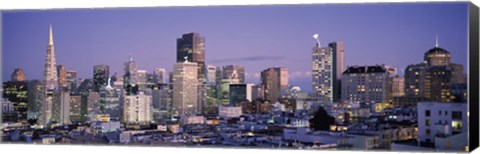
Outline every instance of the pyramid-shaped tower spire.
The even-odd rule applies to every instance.
[[[56,64],[55,52],[53,42],[53,32],[52,27],[50,24],[49,31],[49,43],[47,48],[45,61],[44,76],[45,83],[46,89],[56,89],[58,86],[58,80]]]
[[[53,37],[53,33],[52,26],[50,23],[49,28],[49,41],[48,45],[53,45],[54,44]]]

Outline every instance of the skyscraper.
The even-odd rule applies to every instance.
[[[341,82],[341,78],[344,68],[344,42],[335,42],[329,43],[327,47],[322,48],[318,40],[317,39],[317,44],[312,50],[312,67],[313,89],[313,100],[317,101],[326,102],[337,102],[340,100]]]
[[[198,71],[197,67],[198,67],[197,63],[187,62],[182,62],[174,64],[173,83],[173,109],[174,115],[180,116],[189,115],[193,115],[197,113],[198,107],[198,84],[199,86],[197,75]]]
[[[449,102],[454,98],[451,94],[451,89],[452,85],[465,83],[463,66],[458,64],[451,63],[450,54],[447,50],[439,47],[437,38],[436,42],[435,47],[428,50],[424,55],[424,63],[408,65],[405,71],[405,93],[406,97],[420,97],[425,98],[431,101],[445,102]]]
[[[253,84],[230,84],[229,87],[229,93],[230,105],[235,106],[239,106],[241,102],[249,101],[249,102],[253,101],[252,96],[252,90]]]
[[[66,70],[66,76],[68,88],[72,93],[75,93],[77,86],[77,72],[72,70]]]
[[[3,83],[3,98],[7,100],[12,103],[13,107],[13,111],[17,113],[17,118],[16,118],[19,122],[26,123],[27,121],[27,115],[28,107],[27,103],[28,91],[28,82],[26,81],[11,81]]]
[[[199,83],[203,83],[206,81],[205,74],[206,76],[205,70],[206,72],[205,59],[205,38],[201,36],[197,33],[188,33],[182,35],[182,38],[178,38],[177,41],[177,63],[179,62],[183,62],[187,60],[190,62],[194,62],[197,63],[197,71]]]
[[[15,69],[11,76],[11,81],[25,81],[26,79],[26,77],[22,69],[20,68],[15,68]]]
[[[49,35],[49,40],[46,55],[44,71],[44,77],[46,90],[50,90],[58,88],[58,78],[56,64],[55,52],[54,48],[54,44],[52,27],[50,24]]]
[[[146,89],[147,85],[147,71],[145,70],[137,70],[137,85],[138,85],[140,90],[143,91]]]
[[[106,86],[108,81],[109,75],[109,66],[107,65],[94,65],[93,76],[95,87],[95,91],[97,91],[98,92],[102,86]]]
[[[124,85],[125,89],[128,85],[132,86],[137,84],[137,65],[136,63],[130,55],[129,61],[124,63],[124,80]]]
[[[70,95],[69,91],[61,90],[57,91],[55,91],[54,96],[55,100],[54,100],[52,116],[52,120],[55,121],[60,124],[69,124],[71,123],[70,118]]]
[[[165,83],[165,79],[167,78],[166,75],[166,70],[163,68],[155,68],[153,74],[153,80],[154,84],[161,84]]]
[[[345,69],[344,62],[344,43],[342,42],[331,42],[333,43],[329,43],[329,46],[332,50],[333,55],[332,59],[333,74],[332,72],[333,78],[333,85],[334,83],[333,90],[333,101],[335,102],[339,102],[341,98],[341,81],[342,73],[343,73]]]
[[[53,106],[54,102],[54,91],[58,89],[60,87],[59,86],[56,62],[54,47],[53,34],[52,27],[50,24],[49,31],[49,39],[46,54],[45,64],[44,71],[44,79],[45,87],[44,85],[45,95],[45,99],[42,104],[42,109],[41,118],[40,120],[41,124],[45,126],[51,122]]]
[[[263,97],[271,103],[274,103],[278,101],[280,94],[281,91],[287,88],[288,88],[288,69],[284,67],[273,67],[263,70],[261,73],[261,83],[263,88],[262,88],[264,93]]]
[[[216,85],[216,73],[217,67],[213,65],[207,65],[207,83],[211,85]]]
[[[63,89],[63,88],[67,88],[68,86],[66,75],[66,71],[64,65],[57,65],[57,73],[58,77],[59,87]]]

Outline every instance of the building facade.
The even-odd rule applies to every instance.
[[[281,91],[288,88],[288,69],[284,67],[273,67],[263,70],[261,73],[261,84],[263,88],[264,95],[264,98],[272,103],[278,101],[280,94]]]
[[[387,103],[390,89],[390,78],[389,80],[390,73],[385,65],[375,65],[373,66],[352,66],[347,68],[342,77],[342,103],[348,103],[359,104],[369,106],[373,105],[377,103]]]
[[[141,92],[137,95],[132,95],[126,96],[124,97],[123,108],[124,106],[123,115],[123,119],[125,123],[134,124],[147,124],[151,122],[152,120],[152,112],[151,106],[152,100],[152,96],[146,95],[142,92]]]
[[[173,109],[174,115],[180,116],[187,115],[192,115],[197,114],[198,106],[198,77],[197,79],[198,68],[197,63],[184,62],[174,64],[173,83]]]
[[[188,34],[183,34],[182,37],[177,39],[177,63],[188,61],[188,62],[192,62],[197,63],[197,76],[199,83],[204,83],[206,79],[206,75],[205,56],[205,38],[199,35],[201,34],[197,33],[186,33]]]

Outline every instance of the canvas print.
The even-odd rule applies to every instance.
[[[2,10],[2,68],[1,144],[43,144],[137,146],[167,146],[190,147],[327,150],[469,152],[467,87],[468,65],[468,2],[443,2],[436,3],[309,4],[305,5],[209,6],[31,10]]]

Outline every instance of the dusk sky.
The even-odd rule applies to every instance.
[[[421,63],[425,52],[435,46],[435,35],[438,34],[440,47],[450,51],[453,63],[463,64],[467,70],[467,2],[457,2],[453,3],[412,3],[390,4],[344,4],[253,6],[172,7],[140,8],[53,10],[8,11],[3,12],[2,27],[2,74],[3,81],[8,80],[15,67],[19,67],[23,69],[28,79],[42,79],[48,40],[48,26],[52,23],[57,64],[63,64],[69,69],[76,70],[79,74],[78,78],[93,78],[93,64],[105,64],[110,66],[110,74],[118,73],[123,74],[123,63],[127,61],[130,52],[140,68],[152,72],[155,67],[162,67],[171,72],[176,59],[176,39],[185,33],[196,32],[206,38],[206,63],[218,66],[233,64],[244,65],[246,69],[246,80],[250,83],[260,83],[259,72],[269,67],[283,66],[288,68],[290,73],[289,84],[301,86],[303,90],[311,91],[311,52],[316,42],[311,36],[318,32],[322,46],[334,41],[341,41],[345,43],[345,66],[384,64],[390,65],[398,69],[400,75],[403,75],[403,69],[409,64]]]

